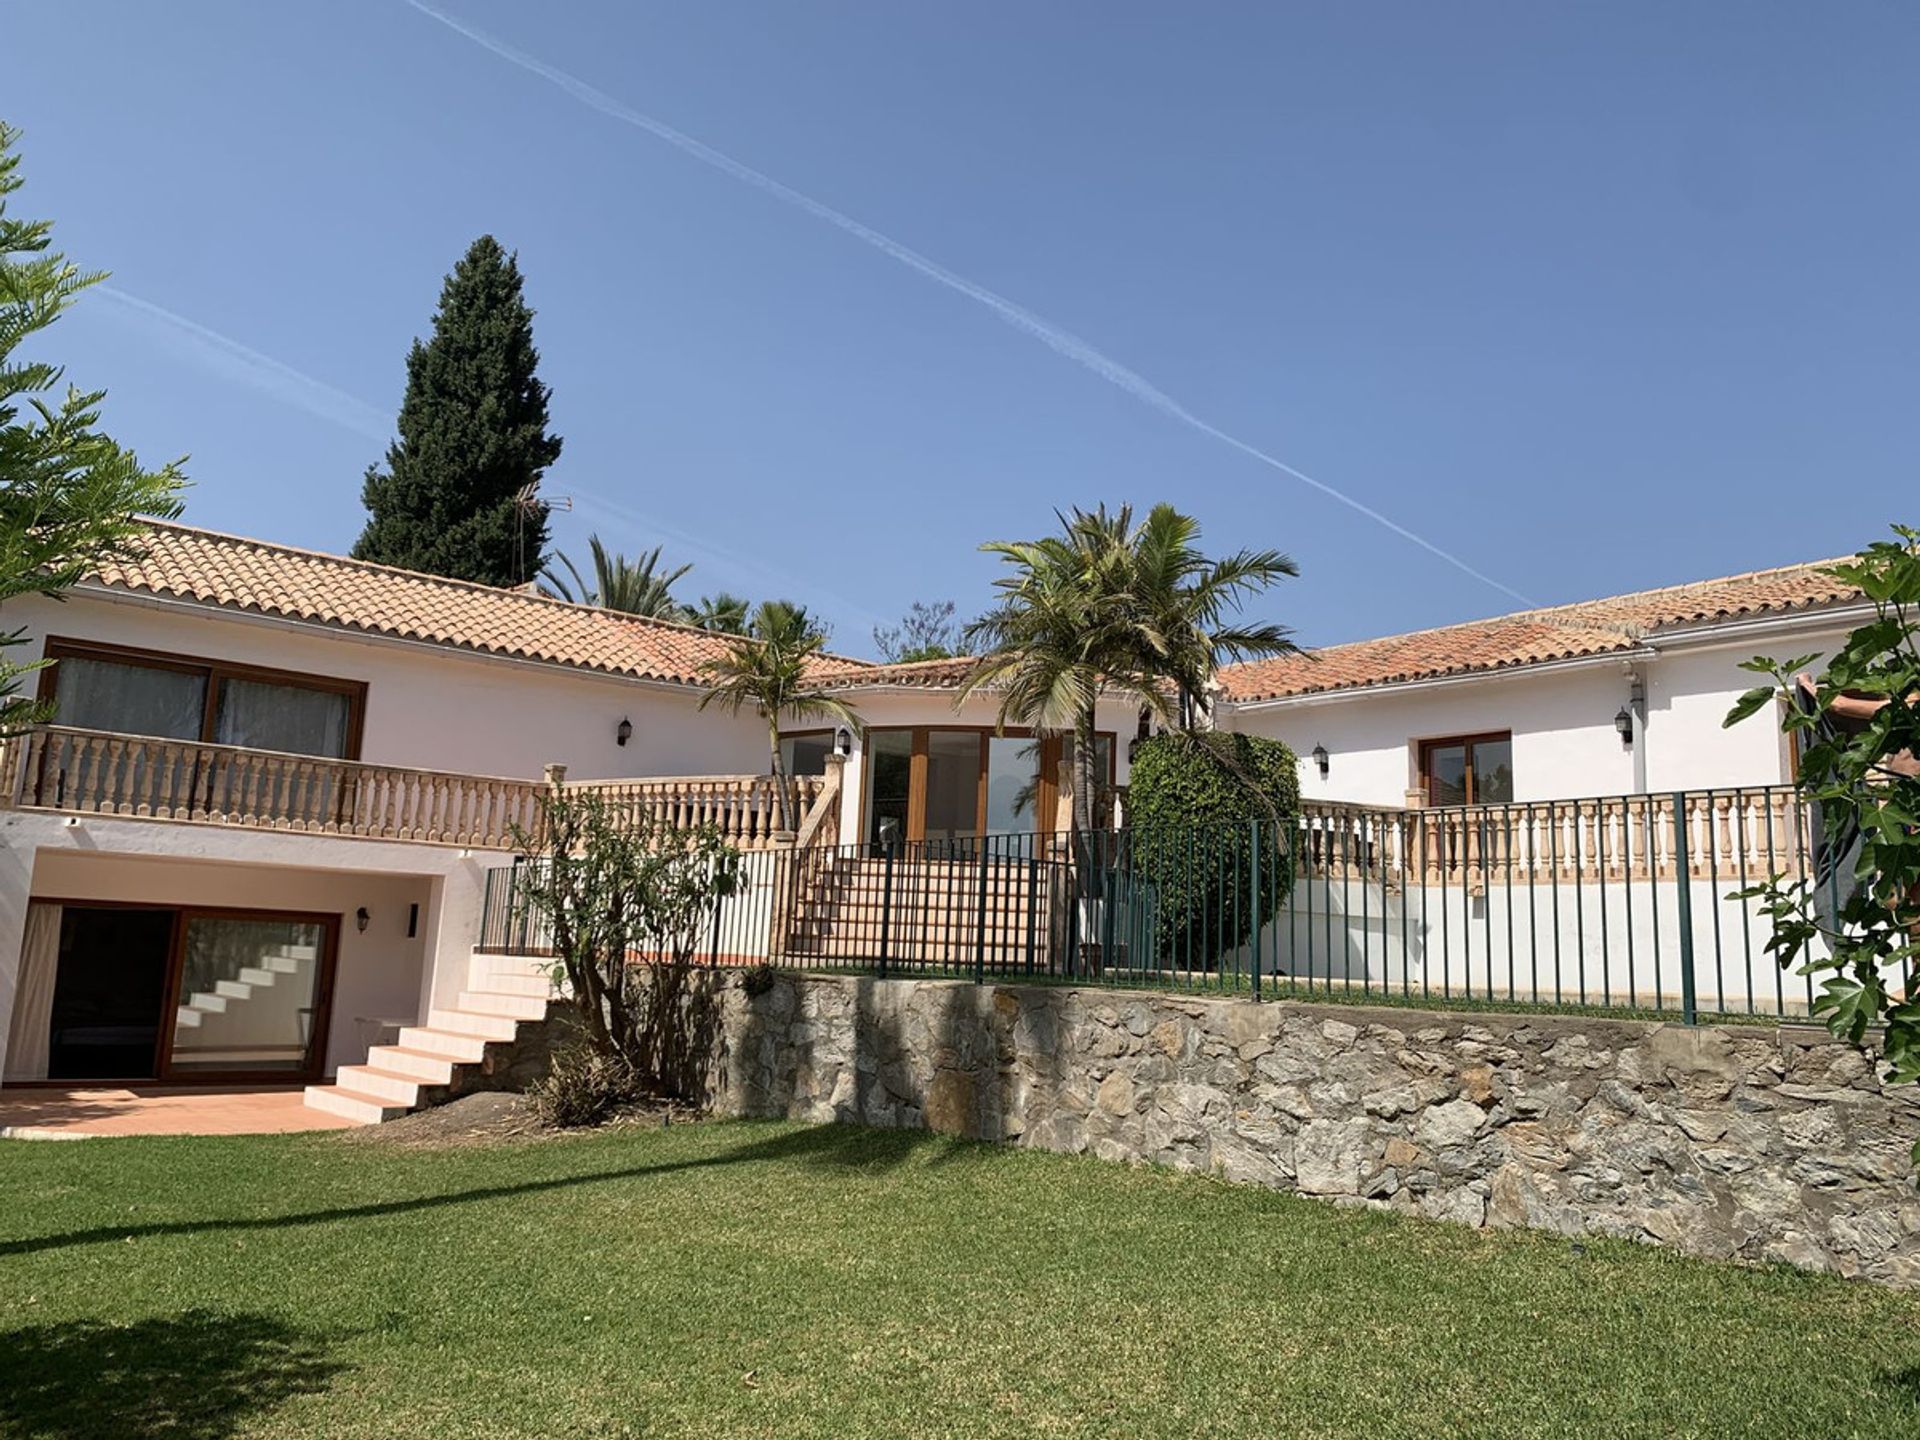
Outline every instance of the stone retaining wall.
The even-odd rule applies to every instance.
[[[1141,993],[844,977],[780,977],[768,992],[750,998],[729,978],[721,995],[722,1037],[709,1082],[714,1106],[725,1113],[906,1127],[1217,1173],[1226,1178],[1478,1226],[1521,1226],[1650,1240],[1706,1256],[1778,1260],[1899,1285],[1920,1285],[1920,1203],[1909,1153],[1920,1133],[1920,1088],[1882,1088],[1865,1057],[1806,1027],[1697,1027],[1570,1018],[1202,999]]]

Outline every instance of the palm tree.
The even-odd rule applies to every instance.
[[[795,830],[793,789],[782,764],[780,740],[782,722],[828,719],[854,727],[860,720],[851,706],[813,681],[809,673],[824,647],[826,636],[801,607],[782,600],[763,601],[754,612],[746,635],[732,637],[726,653],[702,666],[710,684],[699,708],[718,703],[734,715],[748,705],[766,721],[780,829]]]
[[[747,633],[751,606],[749,601],[725,591],[709,596],[703,596],[697,605],[686,608],[684,616],[687,622],[705,630],[721,633],[740,635]]]
[[[1196,548],[1201,528],[1196,520],[1163,503],[1154,506],[1141,526],[1126,541],[1133,555],[1135,595],[1153,622],[1145,631],[1155,642],[1143,663],[1175,687],[1180,700],[1182,723],[1190,728],[1210,711],[1210,684],[1223,662],[1300,653],[1288,627],[1272,623],[1242,624],[1231,620],[1244,601],[1280,579],[1298,576],[1296,562],[1279,550],[1244,550],[1215,562]]]
[[[1274,551],[1244,552],[1215,563],[1197,551],[1198,523],[1162,503],[1137,527],[1130,506],[1060,515],[1063,534],[1028,542],[990,542],[982,547],[1012,568],[994,584],[1000,599],[966,633],[985,645],[985,654],[962,688],[962,697],[992,685],[1001,691],[1000,720],[1073,736],[1072,824],[1081,833],[1094,830],[1095,706],[1101,695],[1131,699],[1169,725],[1189,719],[1203,701],[1220,659],[1284,653],[1294,648],[1283,626],[1226,624],[1243,598],[1296,569],[1288,558]],[[1178,697],[1187,715],[1177,718],[1171,697]]]
[[[589,537],[595,582],[589,588],[577,566],[563,552],[554,558],[571,575],[571,585],[550,562],[541,573],[563,599],[645,618],[679,619],[683,612],[671,594],[671,586],[691,570],[691,565],[682,565],[667,573],[659,573],[661,546],[632,559],[607,549],[596,533]]]

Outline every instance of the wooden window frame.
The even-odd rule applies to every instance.
[[[929,764],[928,739],[932,732],[973,733],[979,737],[974,835],[985,834],[988,805],[989,745],[991,738],[1042,739],[1036,800],[1036,819],[1057,809],[1059,791],[1057,774],[1062,750],[1059,735],[1038,736],[1033,727],[953,724],[871,726],[862,731],[861,834],[866,835],[871,814],[871,792],[874,767],[866,759],[872,735],[909,733],[910,737],[908,815],[903,841],[920,842],[925,840],[926,786]],[[1116,788],[1119,751],[1118,731],[1095,731],[1110,740],[1107,787]],[[1033,834],[1052,833],[1036,823]]]
[[[42,670],[38,686],[38,699],[51,704],[56,698],[58,661],[71,658],[89,659],[204,676],[208,682],[200,737],[183,743],[213,744],[222,684],[228,680],[252,681],[344,695],[349,703],[344,755],[337,757],[314,757],[358,761],[361,757],[368,682],[226,661],[211,658],[173,654],[108,643],[51,636],[44,641],[43,654],[51,663]]]
[[[1468,795],[1463,805],[1502,804],[1511,802],[1481,802],[1473,795],[1474,785],[1473,748],[1476,744],[1505,741],[1511,747],[1512,731],[1507,730],[1479,732],[1438,737],[1419,741],[1418,764],[1420,787],[1429,807],[1448,808],[1437,806],[1433,796],[1432,751],[1460,745],[1465,751],[1465,778]]]
[[[71,1088],[77,1085],[128,1084],[200,1086],[316,1083],[324,1077],[344,916],[337,913],[203,905],[171,905],[163,903],[33,895],[31,901],[69,909],[120,910],[132,909],[171,914],[171,928],[152,1076],[8,1081],[8,1088]],[[170,1062],[184,972],[187,927],[192,920],[205,918],[285,921],[319,926],[323,933],[313,1004],[313,1019],[305,1065],[299,1070],[191,1070],[175,1073]]]

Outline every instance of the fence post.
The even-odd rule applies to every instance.
[[[974,967],[974,984],[979,985],[984,984],[985,972],[986,928],[988,913],[989,858],[989,837],[982,835],[977,842],[980,855]]]
[[[879,978],[885,978],[889,954],[889,937],[893,888],[894,846],[890,843],[883,846],[883,888],[877,968]]]
[[[1681,980],[1681,1003],[1683,1023],[1693,1025],[1697,1023],[1694,941],[1692,921],[1691,888],[1686,792],[1676,790],[1671,797],[1674,810],[1674,872],[1677,884],[1677,912],[1679,929]],[[1653,866],[1651,883],[1657,885],[1657,866]]]
[[[1250,822],[1251,838],[1250,864],[1251,876],[1251,890],[1249,902],[1253,928],[1252,969],[1252,991],[1256,1003],[1262,999],[1263,919],[1261,904],[1262,898],[1262,860],[1260,842],[1261,822],[1256,818]]]

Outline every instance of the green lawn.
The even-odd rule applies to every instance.
[[[1197,1178],[899,1134],[733,1122],[485,1148],[405,1150],[323,1136],[0,1144],[0,1436],[128,1437],[879,1436],[1809,1436],[1920,1434],[1920,1300],[1834,1280],[1695,1262],[1632,1245],[1474,1232],[1333,1208]]]

